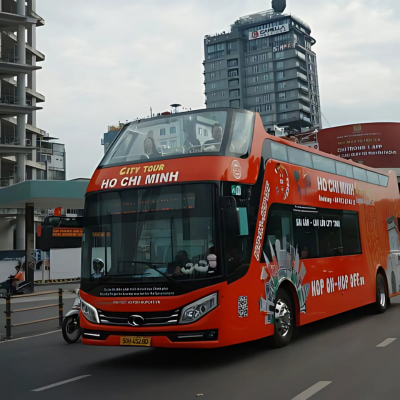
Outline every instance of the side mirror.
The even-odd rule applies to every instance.
[[[226,229],[229,235],[234,236],[240,236],[240,224],[239,211],[238,211],[235,198],[231,196],[225,196],[221,198],[221,204],[224,229]]]

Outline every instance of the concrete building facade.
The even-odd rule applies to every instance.
[[[224,107],[237,107],[259,112],[266,129],[273,129],[274,125],[282,126],[304,132],[321,126],[321,116],[316,53],[311,50],[316,41],[312,36],[310,26],[296,16],[273,10],[269,10],[240,18],[231,25],[231,31],[204,37],[204,83],[207,108]]]
[[[36,0],[0,0],[0,152],[0,187],[2,188],[29,180],[65,180],[65,150],[64,145],[51,142],[55,140],[44,130],[37,126],[36,111],[41,109],[40,105],[45,101],[45,97],[37,91],[36,71],[41,69],[39,63],[45,60],[45,56],[36,48],[36,28],[44,26],[45,20],[36,13]],[[23,250],[25,246],[24,237],[25,228],[24,221],[24,210],[12,210],[2,209],[0,212],[3,216],[0,226],[0,235],[8,245],[14,235],[13,243],[15,248]],[[40,209],[35,213],[40,216]]]

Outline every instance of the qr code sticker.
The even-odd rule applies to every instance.
[[[243,318],[248,317],[248,307],[247,296],[239,296],[238,301],[238,314],[239,318]]]

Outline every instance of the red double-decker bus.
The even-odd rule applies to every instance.
[[[194,112],[179,113],[126,124],[98,167],[89,185],[86,197],[81,284],[83,343],[91,345],[120,345],[205,348],[225,346],[271,336],[276,346],[288,345],[296,327],[371,303],[377,312],[384,312],[392,296],[400,293],[399,194],[395,173],[387,174],[266,134],[259,114],[237,109],[208,109]]]

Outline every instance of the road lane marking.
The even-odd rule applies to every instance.
[[[396,340],[396,338],[389,338],[385,340],[381,343],[376,346],[377,347],[385,347],[387,346]]]
[[[56,383],[46,386],[36,389],[30,391],[37,392],[43,391],[57,386],[63,385],[68,383],[86,378],[92,376],[90,375],[82,375],[84,376],[80,376]]]
[[[306,390],[301,393],[292,399],[293,400],[306,400],[313,396],[315,394],[323,389],[327,386],[333,382],[331,381],[320,381]]]
[[[0,341],[0,344],[16,341],[21,340],[37,337],[46,335],[54,333],[58,333],[62,331],[60,330],[55,330],[57,331],[53,331],[44,333],[31,336],[19,338],[13,339],[8,340]]]

